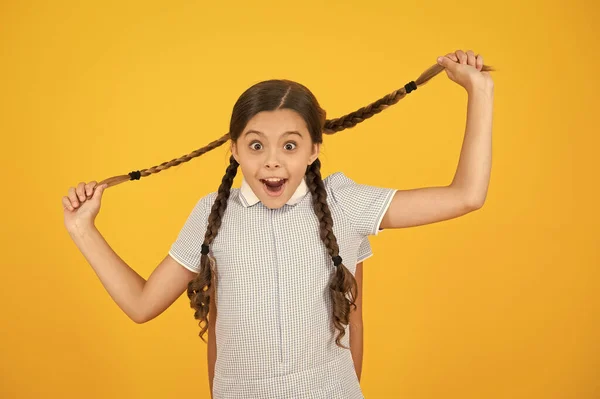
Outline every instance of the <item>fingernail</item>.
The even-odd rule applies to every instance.
[[[437,62],[441,64],[443,59],[442,57],[438,57],[437,60]]]

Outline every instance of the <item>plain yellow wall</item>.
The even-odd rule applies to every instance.
[[[0,140],[2,171],[0,397],[5,398],[140,398],[209,397],[206,350],[185,294],[159,318],[142,325],[133,324],[111,299],[64,229],[61,198],[70,186],[157,165],[201,147],[227,132],[232,105],[247,87],[266,78],[288,78],[309,86],[331,118],[353,111],[413,80],[441,55],[457,49],[474,49],[496,68],[493,167],[487,202],[481,210],[443,223],[386,232],[371,240],[375,256],[365,263],[364,292],[365,349],[362,385],[366,398],[568,398],[600,398],[600,321],[598,236],[598,32],[599,4],[591,1],[415,2],[384,1],[212,2],[173,1],[169,2],[22,2],[13,0],[0,3]],[[457,165],[466,117],[466,92],[442,74],[392,107],[355,128],[325,138],[323,175],[341,170],[360,183],[403,189],[449,184]],[[145,279],[166,254],[197,199],[217,188],[229,157],[225,146],[196,160],[140,181],[124,183],[106,191],[97,225],[115,251]]]

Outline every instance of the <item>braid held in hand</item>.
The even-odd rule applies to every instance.
[[[415,80],[408,83],[375,101],[355,111],[334,119],[326,119],[326,113],[310,90],[300,83],[283,79],[274,79],[260,82],[250,87],[238,98],[233,109],[228,133],[191,153],[150,168],[134,171],[128,174],[111,177],[100,182],[97,186],[106,184],[110,187],[131,180],[138,180],[169,168],[191,160],[217,148],[227,142],[237,143],[248,123],[258,113],[284,109],[291,109],[300,115],[305,122],[313,145],[323,143],[323,134],[333,134],[352,127],[381,112],[428,82],[444,70],[443,66],[436,64],[426,70]],[[348,324],[351,306],[356,310],[357,284],[353,275],[343,264],[339,255],[340,250],[333,229],[333,219],[327,203],[327,195],[320,173],[321,164],[318,158],[307,167],[304,177],[312,196],[314,211],[318,219],[320,238],[333,261],[329,291],[332,304],[333,324],[338,333],[335,341],[337,345],[342,347],[341,340],[345,334],[345,328]],[[239,166],[235,158],[231,156],[229,165],[220,185],[209,215],[200,258],[199,273],[188,285],[187,293],[191,307],[195,309],[194,318],[199,320],[200,334],[201,339],[208,329],[208,317],[212,298],[216,306],[216,291],[216,260],[209,254],[209,249],[220,229],[226,211],[231,188]],[[483,64],[482,71],[493,71],[491,67]]]
[[[436,64],[426,70],[414,81],[412,81],[384,96],[374,102],[355,111],[337,118],[328,120],[323,119],[322,129],[322,133],[330,135],[346,129],[351,128],[389,107],[395,104],[409,93],[424,85],[430,80],[444,70],[443,66]],[[139,180],[140,177],[146,177],[182,163],[187,162],[219,147],[228,141],[232,137],[230,128],[230,132],[215,140],[203,147],[183,156],[150,168],[131,172],[129,174],[110,177],[99,182],[98,186],[104,184],[108,184],[108,188],[130,180]],[[481,71],[492,71],[495,69],[490,66],[484,65]],[[255,87],[258,85],[276,81],[283,82],[283,80],[275,80],[258,83]]]

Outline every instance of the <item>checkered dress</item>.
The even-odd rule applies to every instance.
[[[328,285],[335,267],[319,235],[319,222],[313,208],[311,195],[303,182],[289,203],[278,209],[269,209],[260,202],[244,181],[240,189],[232,188],[219,233],[210,247],[211,255],[216,258],[217,272],[216,296],[218,311],[216,322],[217,354],[213,384],[214,399],[261,398],[293,398],[362,399],[363,395],[358,381],[350,351],[336,346],[334,339],[337,334],[332,322],[332,309]],[[334,224],[333,228],[344,264],[354,274],[356,264],[372,255],[367,236],[379,234],[379,226],[396,190],[357,184],[339,171],[323,179]],[[211,207],[217,194],[213,192],[200,199],[192,211],[168,253],[188,270],[199,272],[201,248]],[[341,343],[349,348],[349,327]]]

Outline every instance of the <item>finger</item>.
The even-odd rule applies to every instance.
[[[94,187],[98,184],[97,183],[96,181],[92,181],[85,185],[85,193],[88,199],[91,198],[92,195],[94,191]]]
[[[455,62],[459,62],[458,58],[455,53],[449,53],[445,56],[447,57],[451,59],[451,60]]]
[[[456,62],[452,61],[450,58],[446,57],[438,57],[438,63],[448,70],[453,71],[456,65]]]
[[[77,187],[76,190],[76,192],[80,201],[82,202],[86,200],[85,191],[85,184],[84,182],[80,182]]]
[[[467,57],[467,64],[471,66],[475,66],[476,64],[476,58],[474,53],[472,50],[468,50],[466,53]]]
[[[460,65],[461,64],[466,64],[467,62],[467,57],[465,53],[461,50],[457,50],[456,53],[457,57],[458,57]]]
[[[71,202],[71,205],[75,208],[79,207],[79,203],[76,192],[75,193],[75,188],[71,187],[68,192],[68,196]]]
[[[92,198],[95,200],[100,200],[105,189],[107,188],[108,184],[103,184],[99,186],[95,188],[95,190]]]
[[[62,198],[63,207],[68,210],[73,211],[74,209],[68,197],[67,198],[66,196]]]
[[[480,71],[481,71],[484,63],[483,61],[483,57],[481,55],[477,55],[476,60],[476,68]]]

